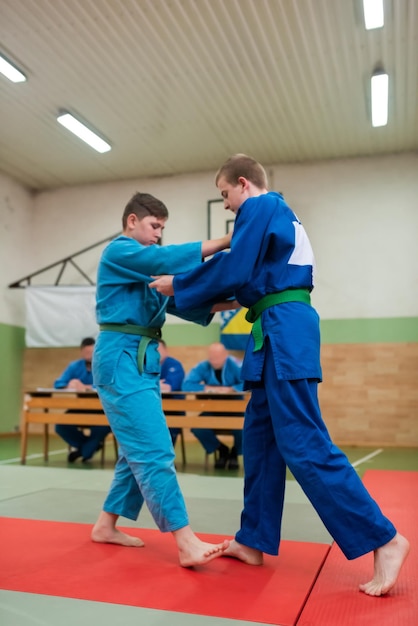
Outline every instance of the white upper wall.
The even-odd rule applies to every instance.
[[[313,295],[313,301],[323,319],[347,318],[408,317],[418,315],[417,281],[418,253],[418,156],[414,154],[397,155],[267,167],[271,189],[283,192],[286,200],[304,224],[313,245],[317,263],[316,288]],[[149,192],[166,202],[170,215],[164,234],[164,244],[203,239],[207,237],[207,201],[218,198],[219,194],[214,184],[214,172],[157,179],[150,179],[59,189],[38,194],[33,201],[33,218],[30,230],[30,253],[24,252],[18,264],[20,275],[16,271],[14,257],[21,255],[20,231],[26,232],[26,226],[14,225],[6,256],[13,266],[13,280],[35,271],[120,231],[122,212],[128,200],[136,191]],[[223,222],[231,217],[220,204],[212,206],[212,214]],[[16,204],[26,197],[25,210],[29,214],[30,197],[21,190],[16,189]],[[0,321],[6,321],[7,313],[0,306]],[[1,250],[5,236],[4,229],[0,235]]]
[[[303,222],[312,243],[317,263],[316,288],[313,294],[313,301],[323,319],[399,317],[418,316],[418,153],[389,156],[335,161],[308,165],[278,167],[274,168],[274,187],[283,191],[287,201]]]
[[[31,266],[31,243],[33,216],[33,196],[19,184],[0,172],[0,269],[0,323],[15,325],[24,325],[23,290],[12,290],[8,288],[8,284],[19,279],[27,273],[27,268]]]

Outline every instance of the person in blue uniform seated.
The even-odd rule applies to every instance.
[[[182,384],[185,376],[185,372],[183,366],[180,361],[169,355],[169,353],[166,342],[160,337],[158,349],[160,356],[160,364],[161,368],[160,379],[160,389],[162,393],[168,393],[174,391],[180,391],[182,388]],[[175,446],[177,438],[181,431],[181,428],[169,428],[170,433],[172,440],[173,446]],[[171,411],[165,415],[184,415],[184,411]],[[179,394],[178,398],[184,398],[185,395]]]
[[[162,406],[160,386],[160,359],[158,344],[166,313],[180,315],[184,319],[205,325],[209,323],[218,307],[198,307],[179,313],[172,299],[147,288],[152,276],[168,272],[185,272],[201,264],[204,258],[230,246],[230,234],[216,240],[165,246],[159,244],[168,215],[166,205],[148,193],[136,193],[126,205],[122,218],[123,234],[112,241],[103,251],[98,268],[96,296],[96,314],[100,332],[96,343],[93,361],[93,375],[97,391],[113,432],[118,442],[119,454],[111,486],[91,535],[92,541],[138,547],[145,545],[141,539],[121,531],[117,526],[118,517],[122,516],[131,520],[136,520],[145,501],[158,528],[163,532],[171,532],[176,542],[180,565],[185,567],[204,564],[221,555],[229,544],[228,540],[215,544],[200,540],[192,530],[174,466],[175,454]]]
[[[80,456],[83,462],[89,461],[93,456],[104,444],[104,439],[110,432],[110,427],[106,426],[91,426],[84,428],[74,425],[56,424],[55,431],[67,444],[74,449],[68,454],[68,463],[74,463]],[[61,375],[54,383],[54,388],[72,390],[78,392],[84,392],[93,389],[92,359],[95,341],[92,337],[86,337],[81,342],[80,348],[81,358],[71,362]],[[89,429],[89,435],[85,432],[87,428]]]
[[[254,565],[263,564],[263,553],[278,555],[287,465],[310,500],[330,533],[349,560],[374,552],[374,573],[370,580],[360,585],[360,590],[372,596],[384,595],[393,587],[409,550],[409,541],[400,534],[371,497],[346,457],[332,442],[322,419],[317,394],[317,387],[321,379],[319,316],[309,302],[314,278],[314,257],[308,237],[300,221],[280,193],[268,191],[265,169],[251,157],[238,154],[227,160],[217,173],[216,183],[224,201],[224,208],[233,212],[236,217],[230,252],[217,254],[203,266],[178,276],[161,276],[149,286],[166,295],[174,295],[176,306],[180,309],[193,307],[198,301],[203,306],[222,298],[234,297],[244,307],[248,308],[247,318],[253,325],[246,349],[242,370],[245,387],[252,392],[245,415],[244,432],[244,503],[240,528],[225,554]]]
[[[199,363],[187,374],[183,383],[183,391],[204,391],[213,394],[225,394],[238,392],[243,390],[243,383],[240,377],[241,365],[231,357],[223,344],[217,341],[209,346],[206,360]],[[242,430],[234,430],[230,432],[235,440],[231,449],[218,438],[215,430],[194,428],[191,431],[200,442],[208,454],[215,453],[215,469],[222,469],[227,468],[234,471],[239,468],[238,456],[242,454]],[[242,413],[221,412],[218,414],[242,416]]]

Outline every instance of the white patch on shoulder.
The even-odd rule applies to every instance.
[[[306,265],[310,265],[314,266],[315,263],[313,251],[309,240],[305,230],[301,223],[294,221],[293,223],[295,230],[295,247],[293,252],[289,259],[288,263],[290,264],[302,266]]]

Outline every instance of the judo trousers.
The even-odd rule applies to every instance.
[[[189,524],[184,499],[179,486],[174,465],[175,454],[164,414],[162,410],[158,374],[139,374],[136,361],[128,352],[123,352],[115,369],[114,379],[110,385],[98,385],[97,390],[105,412],[118,443],[119,455],[113,480],[103,507],[103,511],[136,520],[145,501],[159,529],[164,532],[175,531]]]
[[[354,559],[387,543],[395,536],[396,530],[393,525],[382,513],[377,504],[370,496],[348,459],[332,442],[322,419],[318,402],[316,380],[278,380],[272,355],[267,343],[262,385],[252,389],[252,396],[247,407],[244,425],[244,506],[241,518],[241,527],[235,537],[238,542],[271,555],[279,554],[280,532],[284,500],[286,468],[287,465],[316,510],[327,529],[348,559]]]

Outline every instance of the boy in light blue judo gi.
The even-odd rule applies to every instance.
[[[113,432],[119,444],[119,456],[110,490],[98,519],[92,531],[93,541],[140,547],[144,545],[140,539],[121,532],[116,526],[119,515],[135,521],[145,501],[159,529],[173,534],[178,546],[180,565],[185,566],[203,564],[220,555],[229,545],[228,541],[218,544],[204,543],[193,532],[190,526],[183,497],[178,484],[174,464],[175,455],[161,403],[158,341],[167,311],[177,315],[173,300],[147,288],[153,274],[186,272],[199,265],[203,258],[229,247],[230,236],[208,241],[169,246],[158,246],[168,214],[165,204],[148,194],[136,193],[128,203],[123,214],[123,235],[112,241],[103,252],[98,268],[96,313],[101,332],[96,343],[93,364],[93,375],[97,391]],[[195,308],[189,312],[182,312],[181,317],[206,325],[212,318],[211,307]]]
[[[190,308],[198,302],[203,306],[221,299],[232,297],[249,310],[247,318],[253,325],[242,368],[246,388],[252,390],[244,421],[244,504],[240,528],[225,554],[254,565],[263,564],[263,553],[278,555],[287,465],[320,516],[325,525],[349,560],[374,550],[374,577],[359,588],[367,594],[377,596],[387,593],[394,585],[409,550],[409,541],[399,534],[368,493],[345,455],[332,442],[321,417],[316,388],[321,379],[319,317],[310,302],[313,279],[314,258],[308,238],[301,223],[279,193],[268,192],[266,174],[261,165],[247,155],[234,155],[220,169],[215,180],[224,200],[224,208],[237,214],[230,252],[218,254],[202,266],[182,275],[161,277],[149,285],[165,295],[174,295],[178,309]]]

